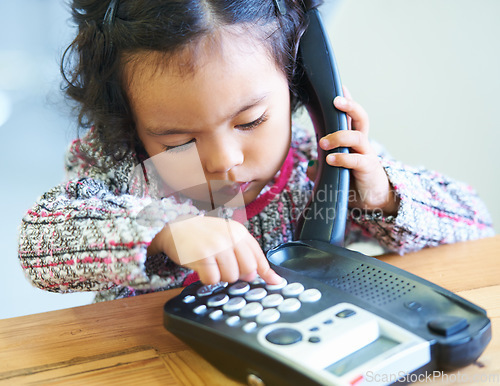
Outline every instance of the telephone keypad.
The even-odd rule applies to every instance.
[[[223,321],[229,326],[240,328],[247,333],[254,332],[260,327],[277,322],[285,315],[291,315],[301,309],[303,304],[318,302],[323,294],[316,288],[305,288],[303,284],[296,282],[288,283],[286,279],[275,285],[266,284],[261,278],[257,277],[253,282],[239,281],[230,285],[223,282],[198,288],[195,296],[189,295],[183,298],[184,303],[193,305],[192,311],[199,316],[207,315],[209,319],[216,322]]]

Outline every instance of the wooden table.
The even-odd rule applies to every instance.
[[[148,385],[152,384],[213,385],[233,385],[237,384],[226,377],[174,336],[163,328],[162,306],[169,299],[178,294],[180,289],[165,292],[62,310],[8,319],[0,320],[0,384],[115,384]],[[430,249],[403,256],[388,255],[380,259],[418,275],[455,292],[486,309],[492,322],[493,339],[477,363],[454,372],[443,373],[431,379],[436,384],[454,380],[464,384],[484,383],[488,380],[493,383],[500,383],[500,300],[500,235],[491,238]]]

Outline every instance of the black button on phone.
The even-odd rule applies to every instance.
[[[445,336],[450,336],[455,334],[467,328],[469,325],[465,318],[449,315],[442,315],[428,322],[428,328],[435,333]]]
[[[337,317],[342,318],[347,318],[352,316],[356,314],[356,312],[354,310],[346,309],[336,314]]]

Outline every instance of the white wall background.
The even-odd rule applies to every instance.
[[[395,157],[409,164],[427,166],[473,185],[487,204],[494,218],[497,233],[500,229],[500,203],[497,199],[500,173],[500,133],[497,115],[500,104],[500,22],[500,2],[493,0],[396,0],[328,0],[324,7],[343,82],[371,116],[372,136],[384,144]],[[65,145],[74,137],[74,123],[63,103],[59,91],[58,58],[72,35],[67,22],[68,14],[62,0],[0,1],[0,132],[3,146],[0,155],[1,188],[0,193],[0,239],[2,247],[0,277],[0,318],[4,318],[85,304],[91,301],[92,294],[59,295],[34,289],[24,278],[17,261],[17,228],[24,213],[40,194],[61,181]]]
[[[63,156],[66,146],[75,135],[75,126],[59,90],[60,79],[58,63],[66,44],[70,42],[70,29],[67,21],[69,14],[62,0],[0,0],[0,135],[2,146],[0,152],[0,212],[1,216],[0,227],[0,318],[4,318],[85,304],[89,303],[93,297],[91,293],[61,295],[36,289],[25,279],[17,259],[17,235],[22,216],[34,204],[36,198],[60,182],[63,177]]]

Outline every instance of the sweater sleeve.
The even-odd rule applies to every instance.
[[[170,270],[160,278],[156,272],[150,273],[148,267],[147,248],[154,237],[166,223],[181,215],[196,214],[196,209],[187,202],[179,203],[169,199],[154,200],[146,196],[136,196],[128,193],[128,173],[134,166],[130,158],[119,162],[109,160],[101,162],[99,157],[83,157],[82,146],[92,146],[92,141],[77,140],[73,143],[67,156],[67,169],[69,180],[42,195],[22,219],[19,238],[19,259],[25,273],[35,286],[52,292],[101,291],[117,287],[128,286],[139,289],[147,289],[179,285],[188,271],[171,263]]]
[[[485,205],[471,187],[461,182],[456,181],[441,174],[421,167],[411,167],[394,160],[383,151],[379,151],[379,158],[393,188],[400,201],[400,205],[397,215],[385,217],[382,213],[373,212],[369,213],[354,209],[350,211],[348,227],[351,233],[351,241],[356,234],[377,240],[382,247],[388,251],[403,254],[429,247],[486,237],[494,235],[491,218]]]

